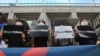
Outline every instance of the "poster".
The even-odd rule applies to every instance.
[[[79,36],[85,38],[96,38],[97,36],[94,30],[91,26],[77,26],[77,28],[79,31]]]
[[[48,37],[49,36],[48,33],[49,35],[48,26],[46,25],[36,25],[38,26],[34,26],[31,33],[30,34],[31,37]]]
[[[72,30],[73,32],[72,26],[55,26],[55,30],[56,34],[57,34],[56,39],[63,39],[70,38],[74,38],[72,35]]]

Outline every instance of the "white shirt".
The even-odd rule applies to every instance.
[[[8,46],[9,45],[5,44],[6,43],[2,40],[1,39],[0,48],[7,48]]]

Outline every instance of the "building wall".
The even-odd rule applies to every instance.
[[[45,7],[39,6],[15,6],[14,7],[12,6],[13,7],[9,6],[5,7],[7,6],[3,7],[1,5],[0,10],[0,12],[9,13],[8,15],[8,19],[15,19],[14,13],[42,13],[40,14],[41,18],[42,19],[48,22],[46,23],[50,25],[50,20],[49,19],[51,18],[47,17],[47,14],[45,13],[52,12],[54,13],[59,12],[71,12],[71,17],[69,18],[74,19],[78,19],[77,13],[79,12],[86,13],[94,12],[95,13],[100,13],[100,7],[98,6],[81,6],[83,7],[79,6],[74,7],[76,6],[72,7],[68,6],[47,6],[49,7],[43,6]],[[98,15],[98,19],[100,16],[100,15]],[[39,18],[40,20],[40,17]]]

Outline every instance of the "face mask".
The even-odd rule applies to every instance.
[[[81,22],[81,25],[88,25],[88,22]]]
[[[24,25],[20,22],[16,22],[16,25]]]
[[[44,25],[44,23],[40,23],[37,25]]]

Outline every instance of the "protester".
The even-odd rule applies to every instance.
[[[34,41],[33,46],[36,47],[47,47],[48,45],[47,46],[47,41],[50,41],[50,33],[49,35],[46,37],[33,37],[33,43]],[[39,20],[38,23],[38,25],[42,25],[42,26],[46,25],[46,22],[43,20]],[[50,32],[49,26],[48,29],[49,34]]]
[[[24,31],[22,36],[24,37],[22,37],[24,42],[24,47],[30,47],[31,46],[30,43],[30,38],[28,32],[30,30],[28,25],[26,21],[24,20],[16,20],[16,25],[22,25],[23,27],[23,29]]]
[[[23,30],[22,28],[22,33],[13,33],[7,34],[9,33],[3,33],[3,39],[4,39],[7,44],[8,42],[8,47],[25,47],[26,41],[27,43],[26,34],[23,32],[27,29],[25,29],[25,24],[23,20],[16,20],[15,24],[16,22],[16,25],[12,25],[12,26],[16,26],[19,25],[17,26],[22,26]],[[15,28],[17,30],[12,30],[14,31],[18,30]],[[8,26],[10,26],[9,24]],[[13,28],[12,27],[12,29],[13,29]]]
[[[56,46],[68,46],[72,45],[72,40],[71,42],[72,38],[68,38],[56,39],[57,33],[58,32],[54,32],[54,39],[56,43]],[[65,25],[61,25],[59,26],[63,26]],[[67,36],[66,35],[66,37],[67,37]]]
[[[100,24],[98,24],[95,29],[96,33],[98,37],[96,44],[96,45],[100,46]]]
[[[92,45],[96,44],[97,37],[92,37],[94,38],[89,37],[89,38],[80,37],[79,34],[80,32],[77,28],[76,30],[75,34],[76,32],[75,36],[75,40],[80,43],[78,44],[81,45]],[[90,26],[87,19],[82,19],[80,22],[80,26]]]
[[[6,18],[6,15],[4,13],[0,12],[0,48],[7,48],[8,45],[5,42],[9,41],[7,39],[5,39],[3,41],[2,32],[3,32],[4,25],[7,25],[7,18]],[[4,41],[6,41],[4,42]]]

